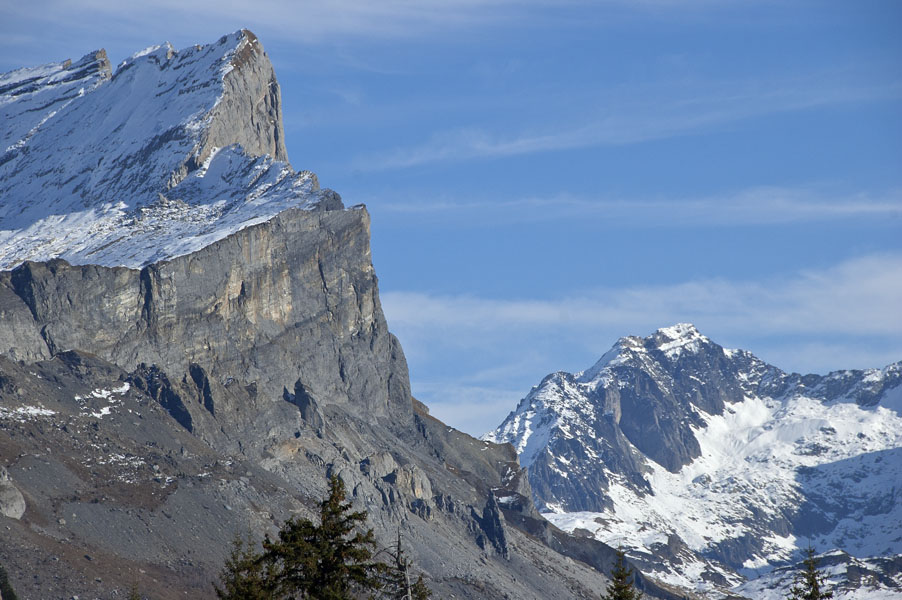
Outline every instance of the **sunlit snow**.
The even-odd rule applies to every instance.
[[[59,257],[75,264],[139,267],[196,251],[243,228],[264,221],[289,208],[312,208],[322,199],[315,176],[268,157],[250,157],[237,145],[215,149],[194,172],[186,172],[187,160],[199,152],[202,135],[224,91],[223,79],[232,68],[232,58],[250,41],[240,30],[212,44],[175,51],[167,44],[147,48],[125,60],[111,77],[103,55],[92,53],[73,63],[58,63],[0,74],[0,148],[5,149],[0,161],[0,269],[9,269],[26,260],[46,260]]]
[[[777,397],[756,395],[757,381],[776,375],[745,351],[718,349],[727,360],[751,360],[752,370],[736,374],[748,392],[741,401],[726,404],[723,414],[710,414],[692,405],[704,424],[692,427],[702,454],[675,474],[646,458],[644,464],[652,493],[643,493],[619,474],[600,465],[611,484],[605,493],[613,507],[602,512],[565,512],[559,503],[546,502],[546,518],[566,531],[582,530],[611,545],[627,548],[631,554],[651,554],[668,542],[668,535],[677,535],[693,553],[681,555],[680,569],[664,568],[648,573],[674,584],[710,592],[716,587],[702,581],[702,571],[717,571],[735,586],[742,579],[709,563],[701,557],[721,543],[753,535],[759,550],[746,558],[741,575],[752,577],[768,572],[775,564],[796,559],[798,549],[810,542],[823,551],[838,547],[856,557],[902,555],[902,504],[895,495],[902,478],[902,386],[884,391],[878,405],[865,406],[847,397],[825,402],[819,388],[809,390],[802,384]],[[526,467],[551,448],[553,440],[594,431],[592,423],[603,411],[589,399],[596,387],[624,387],[614,369],[629,363],[666,380],[655,352],[674,362],[684,353],[696,353],[710,341],[688,324],[658,330],[651,338],[622,338],[595,366],[574,376],[556,372],[537,386],[486,440],[513,443]],[[811,496],[836,502],[837,517],[827,532],[810,539],[767,532],[767,516],[795,512]],[[821,381],[821,386],[857,381],[855,389],[868,391],[902,367],[897,363],[885,369],[830,374]],[[545,463],[551,471],[573,467],[569,457],[551,455]]]

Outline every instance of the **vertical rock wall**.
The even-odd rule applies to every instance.
[[[319,404],[351,404],[377,416],[398,411],[410,415],[410,397],[406,363],[397,340],[388,332],[378,297],[377,282],[370,260],[368,214],[363,208],[347,210],[287,211],[268,222],[245,229],[195,253],[139,269],[73,266],[59,259],[45,263],[26,263],[14,270],[0,273],[0,352],[26,360],[38,360],[70,349],[91,352],[129,371],[142,364],[157,366],[175,380],[187,373],[196,385],[201,368],[214,405],[218,389],[235,382],[253,389],[256,397],[278,399],[298,385]]]

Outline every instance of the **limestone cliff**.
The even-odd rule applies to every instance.
[[[0,310],[5,317],[0,328],[1,351],[13,358],[32,361],[74,349],[90,352],[130,371],[140,364],[154,365],[179,378],[185,373],[202,373],[214,396],[252,402],[302,390],[320,403],[354,404],[374,415],[387,415],[390,409],[410,414],[406,366],[399,344],[389,333],[380,307],[369,247],[369,218],[365,209],[324,210],[311,211],[289,210],[264,223],[248,228],[192,254],[136,269],[70,265],[59,258],[45,263],[27,262],[11,271],[0,272]],[[219,400],[222,416],[237,408]]]

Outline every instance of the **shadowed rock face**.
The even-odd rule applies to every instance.
[[[289,161],[285,147],[280,88],[272,65],[256,35],[246,29],[241,31],[243,38],[230,62],[231,68],[223,78],[223,94],[208,116],[210,122],[204,130],[195,152],[180,173],[182,177],[202,166],[214,150],[234,144],[239,144],[248,156],[268,156],[283,162]],[[181,179],[175,176],[170,182],[170,187],[176,185]]]

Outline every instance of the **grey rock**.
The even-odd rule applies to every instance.
[[[484,536],[480,536],[477,541],[485,550],[490,545],[502,558],[509,558],[509,554],[505,522],[501,509],[494,494],[490,494],[483,509],[481,516],[475,515],[480,524]]]
[[[241,32],[245,38],[231,61],[232,69],[223,77],[224,91],[222,98],[207,117],[209,123],[205,129],[196,151],[170,179],[168,187],[174,187],[191,172],[201,167],[215,149],[237,144],[250,156],[269,156],[281,161],[288,161],[287,151],[285,147],[280,88],[271,63],[261,43],[255,34],[246,29]]]
[[[399,466],[389,452],[379,452],[366,458],[360,463],[361,471],[373,478],[383,478],[397,470]]]
[[[7,468],[0,466],[0,514],[6,517],[18,520],[24,515],[26,508],[26,504],[23,495],[10,479]]]
[[[199,403],[209,414],[213,396],[224,398],[219,417],[225,420],[239,418],[240,406],[228,403],[230,398],[278,398],[288,388],[320,402],[357,405],[376,415],[411,414],[406,365],[398,341],[388,332],[378,299],[376,280],[369,258],[369,217],[365,209],[316,211],[287,210],[271,221],[243,230],[196,253],[139,270],[71,265],[62,260],[24,264],[10,272],[0,272],[0,295],[8,318],[0,322],[0,339],[42,339],[44,344],[25,347],[15,355],[30,361],[74,349],[91,352],[129,371],[142,364],[154,366],[185,385],[201,401],[184,405],[196,428],[206,419],[193,408]],[[23,325],[31,315],[31,328]],[[232,380],[228,391],[222,382]]]
[[[420,468],[415,465],[406,465],[392,471],[392,472],[385,476],[386,480],[396,486],[403,493],[411,495],[414,498],[421,500],[432,499],[432,487],[428,477]]]

